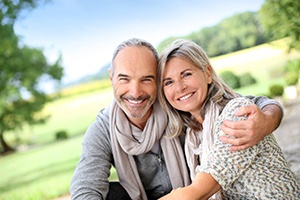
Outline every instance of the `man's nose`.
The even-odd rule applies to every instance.
[[[142,88],[141,84],[137,81],[134,81],[129,85],[130,89],[129,87],[130,95],[131,95],[135,98],[137,98],[141,96],[142,92]]]

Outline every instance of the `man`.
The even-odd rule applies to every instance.
[[[169,139],[163,135],[170,130],[166,127],[167,117],[156,100],[156,85],[158,54],[152,45],[145,41],[137,39],[130,39],[119,45],[113,55],[110,76],[114,93],[114,100],[109,106],[99,112],[96,121],[91,124],[86,133],[82,145],[82,154],[72,180],[70,190],[72,199],[156,199],[168,193],[174,188],[183,187],[190,183],[189,175],[180,138]],[[235,150],[252,146],[252,140],[258,141],[278,127],[283,113],[276,102],[262,98],[256,98],[255,103],[263,107],[263,111],[254,106],[244,108],[239,114],[250,114],[246,124],[226,122],[224,128],[225,132],[236,137],[236,139],[223,139],[237,146]],[[120,183],[109,183],[108,179],[112,164],[116,169]]]

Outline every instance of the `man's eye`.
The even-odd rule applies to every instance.
[[[152,79],[144,79],[141,81],[146,82],[152,82]]]
[[[119,78],[119,81],[128,81],[130,79],[126,78]]]

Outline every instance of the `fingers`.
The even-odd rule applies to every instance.
[[[222,126],[221,124],[221,129],[227,134],[236,137],[240,137],[247,134],[248,135],[252,136],[253,135],[253,131],[257,129],[256,124],[254,120],[249,118],[246,120],[244,120],[235,122],[227,120],[224,120]],[[244,135],[239,135],[239,134],[243,134]]]
[[[247,129],[245,123],[241,123],[228,121],[224,122],[224,123],[221,127],[222,130],[226,135],[219,138],[222,142],[229,144],[231,144],[230,150],[233,151],[243,150],[248,148],[254,145],[256,140],[254,138],[254,132],[251,130]],[[245,127],[243,128],[238,128],[240,127]]]
[[[255,104],[251,104],[251,105],[244,106],[237,110],[235,114],[237,115],[235,116],[242,116],[246,115],[247,116],[253,114],[259,110],[259,109]]]
[[[222,131],[227,135],[238,138],[241,137],[243,137],[250,134],[251,136],[251,133],[249,133],[251,129],[251,122],[245,121],[231,122],[233,121],[224,120],[222,125],[221,126]]]
[[[249,117],[245,120],[234,122],[228,120],[224,120],[222,125],[221,126],[222,131],[224,132],[226,136],[224,136],[220,137],[220,140],[225,143],[233,145],[230,148],[231,151],[235,151],[247,149],[257,143],[260,139],[260,134],[257,134],[257,132],[260,133],[260,127],[257,127],[258,122],[260,122],[265,121],[261,117],[259,108],[255,105],[248,105],[240,108],[235,114],[238,116],[247,116]]]
[[[243,138],[230,138],[225,136],[222,136],[218,139],[221,139],[219,140],[225,143],[230,144],[234,146],[241,146],[245,144],[245,141],[244,143]]]

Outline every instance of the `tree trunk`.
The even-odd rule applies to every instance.
[[[3,149],[4,150],[0,152],[2,154],[6,154],[14,151],[14,149],[8,145],[5,141],[3,136],[3,132],[1,133],[0,134],[0,143]]]

